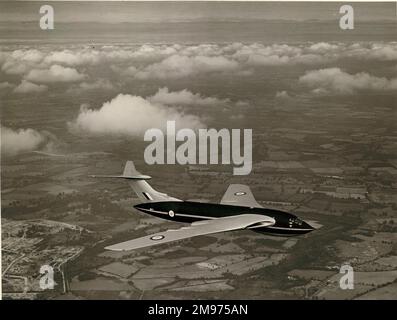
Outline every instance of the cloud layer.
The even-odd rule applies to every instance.
[[[341,59],[352,59],[364,62],[373,61],[393,62],[397,61],[397,42],[361,43],[332,43],[320,42],[294,45],[280,44],[265,45],[260,43],[244,44],[240,43],[222,44],[178,45],[153,45],[131,46],[105,45],[94,48],[90,46],[72,46],[67,49],[57,50],[52,47],[43,47],[35,49],[22,49],[4,48],[0,55],[1,72],[6,75],[19,76],[21,80],[27,80],[33,83],[74,82],[84,81],[91,84],[94,80],[90,75],[90,69],[107,68],[118,77],[142,80],[158,80],[179,79],[203,75],[215,75],[219,73],[226,73],[234,75],[249,75],[266,67],[298,65],[317,66],[327,63],[336,63]]]
[[[309,71],[304,75],[299,78],[300,82],[312,88],[314,93],[328,93],[351,94],[361,90],[374,90],[378,91],[397,90],[397,78],[389,79],[382,77],[377,77],[363,72],[355,74],[350,74],[341,70],[340,68],[328,68]]]

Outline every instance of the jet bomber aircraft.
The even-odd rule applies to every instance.
[[[229,186],[220,203],[207,203],[184,201],[154,190],[147,182],[151,177],[140,173],[136,170],[133,161],[127,161],[123,174],[112,176],[97,175],[92,177],[117,178],[126,179],[139,198],[143,202],[134,206],[138,210],[156,217],[190,224],[177,229],[171,229],[109,246],[104,249],[116,251],[127,251],[199,236],[235,230],[250,230],[270,235],[293,236],[305,234],[316,229],[293,214],[278,210],[262,207],[255,199],[249,187],[241,184],[233,184]]]

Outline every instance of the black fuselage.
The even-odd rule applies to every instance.
[[[301,220],[294,215],[286,212],[272,209],[229,205],[186,201],[162,201],[160,202],[149,202],[136,205],[134,207],[143,212],[161,218],[173,221],[191,223],[196,221],[220,218],[225,217],[244,214],[256,214],[263,215],[274,218],[276,222],[274,225],[265,227],[261,226],[257,227],[251,227],[250,230],[275,235],[280,235],[284,236],[305,234],[315,229],[307,223]]]

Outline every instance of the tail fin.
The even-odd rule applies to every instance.
[[[133,162],[134,161],[127,161],[122,175],[96,175],[92,177],[114,178],[118,178],[127,179],[130,185],[138,197],[142,202],[170,201],[180,201],[180,199],[175,198],[171,197],[164,193],[159,192],[152,188],[146,181],[152,178],[150,176],[144,175],[137,171]]]
[[[128,179],[143,180],[147,180],[151,179],[151,177],[146,175],[142,175],[141,173],[137,171],[133,162],[134,161],[127,161],[124,169],[122,177]]]

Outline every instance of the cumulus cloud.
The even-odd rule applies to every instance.
[[[278,91],[275,96],[276,99],[289,99],[290,97],[287,91],[283,90],[284,91]]]
[[[389,45],[384,45],[380,46],[375,44],[371,47],[373,48],[369,50],[364,54],[364,58],[366,55],[367,59],[373,59],[383,61],[396,61],[397,59],[397,51],[396,44],[393,45],[395,46]]]
[[[303,46],[292,46],[284,44],[275,44],[270,46],[266,46],[262,44],[255,43],[248,45],[244,45],[240,47],[233,53],[233,57],[242,63],[244,63],[250,66],[276,66],[296,64],[314,64],[324,62],[328,60],[328,57],[318,54]]]
[[[148,100],[153,103],[169,105],[189,105],[206,106],[210,106],[224,104],[231,102],[229,99],[220,99],[213,97],[204,97],[198,93],[193,93],[186,89],[179,91],[174,92],[170,92],[168,88],[164,87],[159,89],[155,95],[148,97]]]
[[[87,77],[83,74],[79,73],[76,69],[62,66],[58,65],[53,65],[48,69],[34,69],[30,71],[25,77],[25,79],[39,83],[65,82],[71,82],[82,81]]]
[[[140,61],[150,62],[154,62],[178,53],[182,46],[176,45],[151,45],[145,44],[134,50],[130,50],[124,53],[123,57],[127,60],[132,60],[142,62]],[[107,58],[112,58],[108,53]]]
[[[48,90],[48,87],[45,85],[38,85],[33,83],[26,80],[22,80],[22,82],[12,91],[15,93],[25,94],[26,93],[40,93],[44,92]]]
[[[355,74],[350,74],[343,71],[339,68],[327,68],[325,69],[315,70],[309,71],[304,75],[299,78],[300,82],[314,89],[314,93],[330,93],[351,94],[360,90],[372,90],[376,91],[397,90],[397,78],[393,79],[389,79],[382,77],[377,77],[363,72]]]
[[[224,72],[237,70],[239,66],[237,62],[226,58],[222,56],[215,57],[201,56],[196,56],[192,57],[179,55],[174,55],[165,59],[158,63],[152,64],[141,70],[137,70],[135,77],[139,79],[173,79],[196,75],[201,73],[220,72]]]
[[[390,42],[388,43],[373,43],[367,44],[355,43],[348,46],[341,53],[341,57],[351,57],[357,59],[365,60],[388,61],[397,61],[397,42]]]
[[[36,49],[28,49],[26,50],[16,50],[12,52],[11,57],[16,60],[30,62],[34,63],[38,63],[42,60],[44,56],[43,52],[40,51]]]
[[[69,123],[69,128],[72,132],[96,134],[107,134],[136,136],[141,134],[146,130],[150,128],[158,128],[164,130],[166,126],[166,121],[176,121],[176,126],[181,127],[196,128],[205,127],[197,116],[182,113],[173,108],[151,103],[150,101],[139,96],[135,96],[126,94],[120,94],[112,100],[104,103],[101,108],[97,110],[88,108],[87,106],[82,106],[78,115],[74,122]]]
[[[23,129],[15,130],[1,126],[1,152],[6,155],[15,155],[21,153],[38,149],[42,145],[47,141],[47,137],[43,134],[33,129]]]
[[[2,64],[1,69],[4,73],[11,75],[20,75],[25,73],[35,66],[37,66],[42,60],[45,55],[44,53],[36,49],[27,49],[25,50],[20,49],[10,52],[2,52],[0,58],[0,63]]]
[[[102,57],[100,52],[96,50],[90,50],[84,49],[82,50],[74,51],[70,50],[56,51],[49,53],[45,58],[43,62],[48,65],[55,64],[60,64],[70,66],[88,65],[86,64],[93,65],[98,64],[101,60]]]
[[[308,52],[312,53],[316,53],[327,54],[331,52],[335,52],[340,50],[341,49],[341,45],[337,44],[333,44],[325,42],[321,42],[310,45],[308,48]]]
[[[21,75],[25,73],[30,70],[29,64],[23,63],[24,62],[19,62],[16,60],[11,59],[6,61],[2,64],[1,70],[6,74],[11,75]]]

